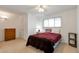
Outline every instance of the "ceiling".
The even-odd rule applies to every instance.
[[[11,12],[16,13],[22,14],[31,13],[37,13],[39,11],[35,10],[35,7],[38,5],[0,5],[0,10]],[[70,9],[73,9],[77,7],[74,5],[47,5],[47,7],[45,11],[46,14],[55,13],[63,11]]]

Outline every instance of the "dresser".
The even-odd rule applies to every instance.
[[[5,29],[4,29],[5,41],[14,40],[16,37],[16,29],[14,28],[7,28]]]

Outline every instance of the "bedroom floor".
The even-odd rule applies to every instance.
[[[30,46],[26,47],[25,44],[26,46],[26,41],[23,39],[18,39],[9,41],[4,42],[6,41],[0,42],[0,53],[42,53],[44,52],[40,50]],[[60,43],[57,47],[57,49],[56,47],[54,53],[78,53],[77,48],[74,48],[64,43]]]

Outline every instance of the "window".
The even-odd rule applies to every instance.
[[[55,18],[54,23],[55,23],[54,26],[57,27],[61,27],[61,18]]]
[[[44,20],[44,27],[48,27],[48,20]]]
[[[61,18],[59,17],[55,17],[51,19],[44,20],[44,27],[61,27]]]
[[[54,19],[49,19],[48,23],[49,23],[48,27],[54,27]]]

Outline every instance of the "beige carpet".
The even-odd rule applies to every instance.
[[[15,39],[17,40],[6,41],[0,42],[0,53],[42,53],[44,52],[31,46],[26,47],[26,41],[23,39]],[[60,43],[55,49],[54,53],[77,53],[77,51],[78,53],[77,48],[74,48],[64,43]]]

